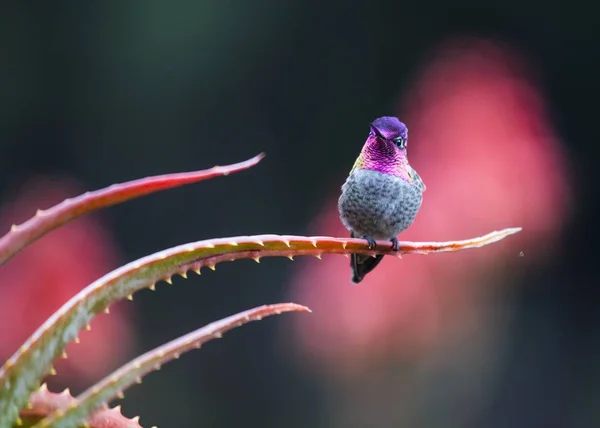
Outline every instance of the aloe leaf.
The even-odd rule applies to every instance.
[[[27,407],[20,412],[20,419],[15,427],[28,428],[33,426],[44,418],[54,413],[60,409],[65,409],[72,405],[76,400],[67,389],[61,393],[56,393],[50,392],[44,383],[41,388],[32,394],[28,403]],[[96,428],[142,428],[139,422],[139,417],[129,418],[125,417],[121,412],[120,405],[113,408],[104,407],[100,408],[94,412],[87,418],[85,422],[78,425],[79,427]]]
[[[10,231],[0,239],[0,265],[5,263],[25,247],[49,232],[67,222],[80,216],[96,210],[124,202],[128,200],[155,192],[201,181],[220,176],[225,176],[232,173],[245,170],[255,165],[264,157],[262,153],[246,161],[225,166],[216,166],[206,170],[182,173],[160,175],[112,185],[103,189],[85,193],[77,197],[65,200],[59,204],[45,210],[38,210],[34,217],[19,225],[13,225]]]
[[[165,363],[173,359],[177,359],[182,353],[198,348],[207,341],[217,338],[221,338],[225,332],[249,322],[260,320],[266,317],[292,311],[310,311],[304,306],[291,303],[282,304],[266,305],[245,311],[215,322],[154,349],[135,359],[119,369],[81,394],[66,407],[58,410],[34,426],[34,428],[70,428],[86,420],[89,414],[100,407],[105,405],[118,395],[122,395],[123,390],[135,383],[141,383],[143,376],[154,370],[158,370]]]
[[[283,256],[291,258],[301,255],[321,256],[327,253],[347,255],[351,253],[399,255],[411,253],[424,254],[447,251],[455,251],[483,246],[495,242],[522,229],[510,228],[480,237],[462,241],[413,243],[403,241],[398,252],[393,251],[389,242],[379,241],[377,250],[370,250],[365,240],[343,238],[264,235],[207,240],[177,246],[134,261],[111,272],[88,286],[71,299],[49,318],[0,369],[0,427],[6,427],[12,424],[31,393],[39,386],[43,376],[50,372],[52,363],[95,315],[105,310],[112,304],[145,287],[153,288],[155,283],[160,280],[170,281],[173,274],[184,275],[191,270],[199,273],[201,268],[206,266],[214,270],[217,262],[248,258],[258,261],[265,256]]]

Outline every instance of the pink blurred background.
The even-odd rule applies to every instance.
[[[35,330],[51,315],[85,286],[117,267],[123,262],[111,233],[99,220],[96,213],[78,219],[48,234],[22,251],[0,269],[0,282],[2,286],[2,298],[0,302],[0,360],[7,360]],[[105,375],[128,355],[135,346],[135,335],[130,324],[132,305],[122,302],[112,307],[110,316],[98,316],[91,321],[91,331],[81,331],[79,344],[73,343],[67,347],[68,359],[59,359],[56,365],[57,376],[48,380],[51,385],[69,386],[74,389],[89,386],[90,382]],[[72,180],[63,177],[35,176],[13,191],[11,203],[3,205],[0,215],[0,227],[7,231],[13,223],[19,224],[30,218],[38,208],[47,208],[83,192],[80,186]]]
[[[416,76],[409,92],[399,95],[397,114],[409,127],[409,160],[427,185],[422,206],[414,224],[400,236],[401,240],[439,241],[465,239],[508,227],[521,226],[524,231],[500,243],[474,251],[427,256],[407,255],[402,259],[386,258],[359,286],[351,286],[349,260],[338,256],[325,257],[323,261],[303,260],[297,263],[288,298],[310,306],[313,316],[289,318],[295,330],[285,345],[295,347],[297,361],[308,371],[321,373],[333,403],[331,426],[380,426],[394,426],[393,421],[415,422],[419,399],[417,384],[434,388],[439,379],[416,381],[425,373],[442,371],[449,361],[466,369],[485,365],[492,373],[495,359],[502,354],[503,323],[509,318],[501,302],[511,293],[511,279],[524,269],[547,260],[560,240],[561,230],[569,218],[571,199],[569,164],[550,123],[543,96],[532,82],[527,62],[515,51],[487,41],[461,39],[442,44]],[[338,218],[336,188],[309,230],[309,234],[343,236],[348,234]],[[485,400],[471,400],[468,413],[474,413]],[[465,376],[464,383],[483,382],[483,377]],[[397,407],[382,399],[382,395],[398,402]],[[358,136],[355,143],[357,156],[362,144]],[[348,158],[348,171],[355,160]]]

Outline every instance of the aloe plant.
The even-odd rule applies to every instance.
[[[119,406],[110,409],[107,404],[123,396],[123,391],[134,383],[141,383],[143,376],[183,353],[200,347],[205,342],[220,337],[227,331],[248,322],[287,312],[311,312],[307,307],[292,303],[266,305],[233,315],[192,332],[144,354],[114,372],[76,397],[66,390],[61,393],[50,392],[42,382],[47,375],[54,374],[53,362],[60,357],[66,358],[65,348],[72,341],[77,340],[79,332],[88,326],[94,316],[103,312],[108,313],[111,305],[123,299],[133,299],[134,292],[146,288],[155,290],[157,282],[163,281],[170,284],[173,275],[180,275],[185,278],[190,271],[200,274],[203,267],[213,269],[220,262],[248,258],[259,262],[261,257],[282,256],[292,259],[296,256],[314,256],[319,258],[325,253],[345,255],[356,253],[371,255],[386,254],[399,257],[403,254],[425,254],[475,248],[495,242],[517,232],[521,228],[509,228],[469,240],[446,242],[401,243],[399,252],[394,252],[389,242],[378,242],[377,250],[370,250],[363,240],[346,238],[264,235],[221,238],[188,243],[159,252],[134,261],[107,274],[86,287],[54,313],[0,368],[0,428],[23,426],[63,428],[78,427],[104,428],[140,427],[138,417],[129,419],[122,415]],[[12,226],[10,231],[0,239],[0,265],[5,263],[21,250],[52,230],[84,214],[154,192],[196,182],[245,170],[257,164],[265,155],[260,154],[246,161],[226,166],[216,166],[208,170],[151,177],[115,185],[70,199],[46,210],[38,210],[34,217],[22,224]]]

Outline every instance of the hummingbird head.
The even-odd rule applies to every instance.
[[[383,140],[392,141],[400,148],[400,143],[404,143],[404,147],[401,148],[405,150],[405,144],[407,139],[408,133],[406,125],[395,117],[380,117],[371,123],[371,130],[370,135],[375,136]]]
[[[408,131],[406,125],[400,121],[395,117],[380,117],[371,123],[370,128],[370,132],[359,157],[358,164],[359,168],[377,171],[385,174],[389,174],[397,176],[407,181],[412,182],[408,172],[407,143]]]

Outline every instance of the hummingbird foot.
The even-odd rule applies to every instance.
[[[365,235],[363,235],[363,239],[367,240],[369,248],[370,251],[376,247],[376,242],[372,237]]]
[[[392,244],[392,250],[397,252],[398,251],[400,246],[397,237],[395,237],[390,240]]]

